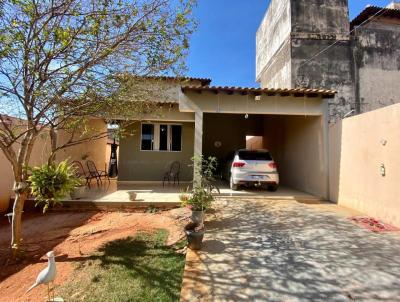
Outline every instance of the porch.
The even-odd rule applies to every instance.
[[[122,183],[115,180],[111,180],[110,184],[106,183],[99,186],[93,184],[91,189],[86,188],[81,198],[73,200],[69,198],[63,201],[64,207],[94,207],[100,209],[144,209],[150,207],[165,209],[179,207],[180,203],[179,195],[189,187],[187,183],[176,185],[165,185],[165,187],[158,183]],[[252,188],[239,191],[232,191],[226,182],[219,182],[220,194],[215,197],[228,199],[232,198],[239,199],[245,198],[271,200],[318,201],[319,199],[309,194],[286,187],[280,187],[277,192],[270,192],[265,190]],[[137,193],[137,197],[135,201],[129,200],[129,192],[133,192]]]

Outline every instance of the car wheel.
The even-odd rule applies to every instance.
[[[274,186],[269,186],[268,185],[267,190],[271,192],[276,192],[278,189],[278,185],[272,185]]]
[[[237,191],[239,188],[240,187],[236,184],[234,184],[232,175],[230,178],[230,189],[234,191]]]

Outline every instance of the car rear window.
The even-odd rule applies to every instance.
[[[240,159],[245,160],[260,160],[271,161],[272,159],[272,158],[269,152],[263,151],[239,151],[239,153],[238,154]]]

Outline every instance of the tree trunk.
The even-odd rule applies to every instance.
[[[50,136],[51,148],[51,153],[48,159],[48,163],[49,165],[54,162],[56,154],[57,148],[57,137],[58,137],[57,133],[53,127],[51,127],[49,132]]]
[[[28,194],[28,187],[27,183],[23,182],[19,182],[14,184],[15,199],[13,207],[12,226],[12,236],[11,243],[12,255],[13,259],[17,258],[19,253],[22,240],[22,214],[25,202],[27,198]]]

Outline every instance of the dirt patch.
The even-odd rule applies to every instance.
[[[24,261],[17,264],[6,264],[8,255],[8,246],[10,238],[10,227],[6,224],[0,224],[0,290],[1,294],[0,301],[43,301],[47,294],[47,289],[43,286],[37,288],[26,294],[27,288],[34,283],[37,275],[46,265],[45,253],[53,249],[56,255],[57,271],[56,286],[66,282],[72,277],[73,267],[72,263],[84,260],[105,243],[110,241],[135,235],[139,231],[152,231],[156,229],[165,229],[169,232],[168,243],[172,245],[183,238],[182,230],[189,213],[183,208],[153,214],[147,213],[112,212],[49,213],[45,215],[34,214],[24,217],[23,232],[25,255]]]

